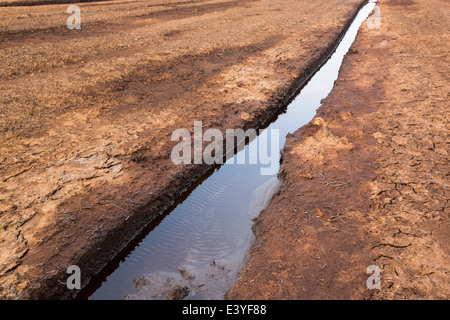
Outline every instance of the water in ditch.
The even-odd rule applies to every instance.
[[[266,128],[269,138],[272,131],[279,130],[279,139],[277,149],[268,151],[276,153],[276,169],[272,175],[261,175],[260,167],[269,167],[260,163],[252,164],[237,164],[236,158],[244,152],[249,160],[255,144],[264,142],[259,138],[254,140],[236,155],[202,181],[191,193],[160,221],[153,224],[144,237],[136,241],[133,249],[111,265],[85,297],[91,299],[121,299],[125,297],[140,299],[163,299],[168,289],[177,283],[189,287],[190,293],[187,299],[222,299],[229,288],[234,282],[252,243],[253,235],[251,229],[252,221],[267,204],[280,185],[276,175],[279,168],[280,149],[284,146],[286,136],[311,121],[322,100],[329,94],[337,77],[343,58],[353,42],[360,26],[374,8],[375,3],[371,2],[361,9],[334,53],[314,75],[282,114]]]

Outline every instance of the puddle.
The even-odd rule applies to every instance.
[[[179,284],[189,288],[189,296],[185,299],[223,299],[225,293],[235,281],[238,273],[242,266],[253,240],[252,221],[269,202],[279,185],[276,175],[266,176],[260,174],[261,164],[230,164],[231,158],[200,183],[191,193],[168,214],[159,221],[153,224],[147,234],[136,240],[133,248],[111,263],[101,275],[92,281],[87,290],[80,298],[99,299],[164,299],[167,291],[174,285]],[[360,26],[374,8],[375,3],[370,3],[362,8],[334,53],[304,87],[283,113],[264,130],[278,129],[280,140],[278,153],[284,145],[286,136],[311,121],[322,101],[332,89],[344,56],[353,42]],[[250,152],[252,143],[258,143],[256,139],[239,152]]]

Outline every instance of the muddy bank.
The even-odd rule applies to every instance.
[[[238,280],[228,294],[230,299],[448,299],[450,291],[449,280],[449,227],[448,142],[449,122],[448,99],[448,46],[442,44],[448,42],[449,19],[444,13],[448,8],[446,1],[395,1],[381,0],[378,4],[381,14],[381,29],[371,28],[364,24],[344,63],[332,93],[325,99],[314,120],[288,137],[282,156],[283,160],[280,176],[284,182],[267,209],[262,212],[254,228],[256,239],[251,255]],[[368,290],[366,282],[370,275],[366,271],[370,265],[378,266],[381,272],[381,289]]]
[[[170,141],[171,132],[179,128],[192,129],[194,121],[203,121],[205,128],[213,127],[218,129],[259,127],[276,112],[336,44],[345,27],[356,12],[362,1],[259,1],[164,1],[162,6],[143,2],[103,2],[82,4],[82,29],[71,32],[65,28],[67,6],[61,5],[5,8],[0,15],[3,33],[1,38],[0,153],[0,213],[1,233],[0,298],[66,298],[76,293],[66,289],[66,268],[73,264],[80,266],[83,285],[143,227],[167,208],[182,192],[208,169],[207,165],[175,166],[169,158],[174,143]]]

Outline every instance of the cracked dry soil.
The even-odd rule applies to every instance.
[[[381,29],[370,29],[364,24],[343,63],[339,77],[332,92],[324,101],[313,121],[289,136],[282,153],[283,161],[280,175],[284,183],[255,225],[256,240],[249,259],[234,287],[228,293],[229,299],[446,299],[450,298],[449,151],[449,59],[449,3],[445,1],[406,1],[382,0],[377,3],[381,11]],[[370,290],[366,287],[367,269],[372,264],[381,269],[381,290]]]

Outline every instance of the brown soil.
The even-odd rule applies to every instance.
[[[364,24],[341,68],[339,77],[331,94],[323,102],[315,119],[289,137],[282,153],[283,161],[280,175],[284,184],[255,224],[256,241],[239,279],[227,296],[233,299],[449,299],[450,292],[449,164],[449,86],[449,3],[443,0],[423,1],[380,0],[378,5],[381,10],[381,29],[370,29]],[[368,290],[366,282],[370,275],[366,271],[373,264],[381,269],[381,289]]]
[[[278,110],[330,51],[363,1],[359,0],[317,1],[227,0],[209,0],[112,1],[81,4],[82,30],[67,30],[67,4],[54,4],[50,1],[33,1],[47,5],[17,6],[31,1],[7,1],[0,12],[0,194],[0,298],[66,298],[77,293],[66,289],[67,267],[73,264],[80,266],[83,286],[149,222],[161,213],[190,185],[210,167],[203,165],[176,166],[170,161],[170,152],[175,143],[170,141],[171,132],[179,128],[193,129],[194,121],[202,120],[205,128],[212,127],[222,129],[259,127]]]

